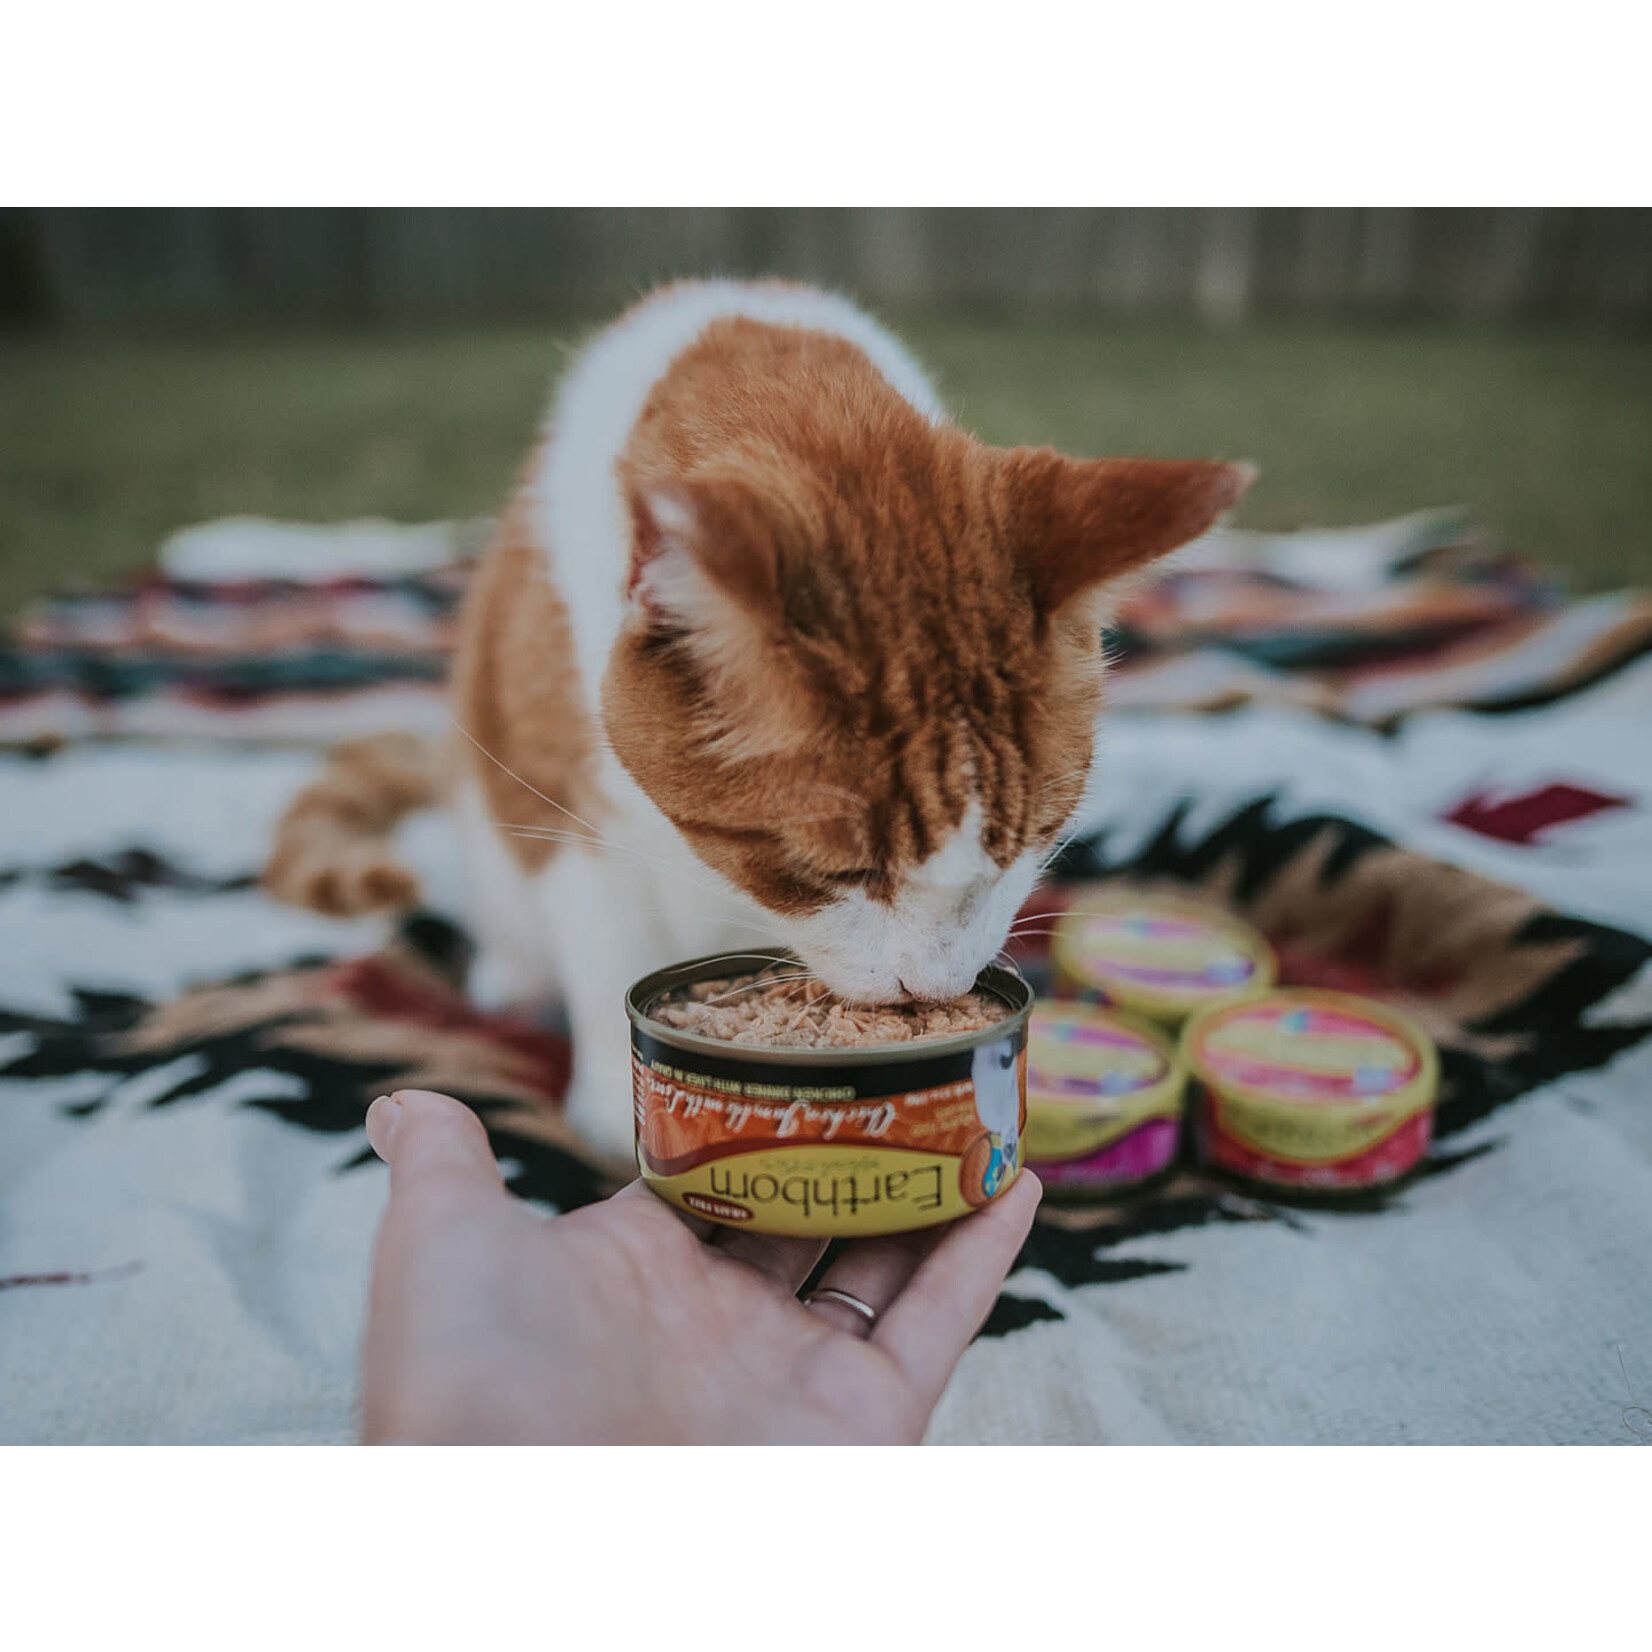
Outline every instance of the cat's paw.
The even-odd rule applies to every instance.
[[[332,916],[352,916],[406,908],[416,904],[419,892],[417,879],[384,842],[344,840],[317,854],[313,845],[300,844],[296,853],[276,852],[262,877],[265,888],[280,900]]]

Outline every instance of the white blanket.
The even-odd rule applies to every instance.
[[[1352,1211],[1305,1210],[1225,1191],[1166,1196],[1115,1229],[1041,1228],[989,1329],[966,1355],[930,1431],[940,1443],[1629,1443],[1652,1440],[1652,876],[1652,659],[1568,700],[1504,717],[1424,712],[1387,736],[1283,708],[1208,717],[1121,712],[1109,718],[1084,823],[1099,862],[1130,865],[1155,841],[1197,846],[1263,797],[1270,822],[1341,816],[1392,842],[1530,892],[1553,913],[1587,922],[1591,968],[1545,987],[1584,1039],[1549,1077],[1535,1055],[1513,1090],[1438,1143],[1432,1171],[1391,1201]],[[100,1024],[119,1026],[197,983],[370,951],[386,938],[379,924],[338,924],[277,907],[248,885],[279,809],[317,760],[314,752],[175,745],[74,746],[52,757],[0,757],[0,1442],[343,1442],[356,1433],[356,1362],[372,1236],[387,1192],[383,1168],[363,1152],[359,1088],[324,1094],[325,1074],[255,1050],[227,1069],[199,1050],[151,1062],[73,1057]],[[1485,811],[1548,786],[1612,800],[1510,843],[1444,819],[1472,796]]]

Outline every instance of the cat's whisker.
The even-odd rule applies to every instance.
[[[575,845],[609,853],[625,854],[640,862],[688,882],[710,887],[686,872],[678,865],[634,847],[605,837],[595,837],[562,828],[534,826],[523,823],[506,823],[502,829],[513,835]]]
[[[1044,796],[1088,772],[1090,764],[1082,764],[1064,773],[1050,778],[1043,782],[1039,789],[1039,795]]]
[[[486,758],[508,776],[549,806],[574,821],[599,840],[605,840],[605,835],[592,824],[538,790],[495,756],[460,723],[457,718],[449,716],[453,726]]]
[[[779,944],[773,927],[727,916],[701,908],[697,915],[716,925],[744,931],[762,941]],[[629,899],[642,909],[669,922],[684,915],[682,906],[674,907],[663,902],[643,900],[633,894]],[[743,955],[754,957],[766,956],[754,951],[748,946],[739,949]],[[791,959],[769,959],[770,962],[791,962]]]
[[[699,907],[700,914],[712,923],[741,931],[756,938],[756,942],[775,946],[784,945],[783,938],[778,935],[776,926],[719,912],[712,908]],[[653,913],[668,920],[682,916],[680,908],[661,901],[641,899],[633,893],[629,898]],[[746,951],[752,956],[762,956],[748,947]],[[787,959],[779,961],[792,962]]]
[[[1075,823],[1070,815],[1065,830],[1059,833],[1052,848],[1052,853],[1057,852],[1068,843],[1085,828],[1081,823]]]
[[[520,823],[506,823],[502,828],[511,835],[525,838],[571,844],[608,853],[623,854],[664,872],[679,874],[680,868],[647,852],[609,839],[594,837],[562,828],[536,826]],[[684,881],[696,881],[686,875]]]
[[[674,882],[697,888],[728,910],[728,921],[740,923],[747,927],[759,927],[734,915],[739,909],[727,890],[718,888],[694,876],[681,866],[628,845],[619,843],[599,833],[579,833],[563,829],[518,825],[502,825],[501,830],[507,835],[580,847],[604,853],[627,856],[639,864],[661,872]]]
[[[730,991],[750,990],[753,986],[766,986],[779,983],[817,979],[812,974],[799,973],[776,976],[769,976],[760,971],[754,980],[744,986]],[[793,964],[797,960],[743,949],[738,955],[743,959],[748,958],[761,960],[768,966],[784,966]],[[718,994],[715,998],[719,999],[729,994]],[[716,1001],[708,998],[707,1002]]]
[[[449,717],[453,725],[481,754],[542,801],[580,826],[588,836],[566,834],[557,840],[578,842],[587,847],[601,847],[611,852],[631,855],[645,864],[650,864],[724,902],[728,899],[723,892],[663,860],[615,841],[582,817],[546,796],[492,754],[455,718]],[[549,840],[556,836],[552,829],[526,829]]]
[[[1084,825],[1078,825],[1061,837],[1041,859],[1037,865],[1040,876],[1060,857],[1063,852],[1084,835],[1087,829]]]
[[[755,986],[770,986],[811,981],[818,978],[811,972],[803,972],[793,975],[766,977],[757,982],[749,982],[708,997],[701,1001],[708,1004],[719,1002],[726,998],[751,990]]]
[[[689,888],[703,890],[702,897],[690,899],[687,904],[697,907],[701,916],[711,923],[748,932],[776,944],[778,940],[776,926],[758,922],[730,907],[713,906],[703,896],[716,897],[717,892],[684,875],[677,868],[663,867],[673,878],[678,879]],[[504,834],[533,841],[566,842],[593,848],[603,853],[636,855],[638,853],[613,844],[594,844],[578,835],[541,828],[503,827]],[[682,916],[681,907],[674,909],[662,902],[649,899],[633,889],[627,898],[644,909],[667,919]],[[643,865],[653,865],[651,861],[643,856]]]
[[[862,818],[864,810],[805,815],[794,815],[773,818],[773,825],[790,825]]]
[[[541,827],[522,824],[509,824],[501,828],[507,834],[535,840],[567,843],[607,853],[626,855],[642,864],[660,871],[671,879],[700,889],[734,911],[737,907],[727,892],[696,877],[681,866],[633,847],[602,836],[591,837],[562,828]]]
[[[819,780],[806,781],[806,788],[811,791],[834,794],[842,798],[850,804],[856,812],[865,812],[867,799],[844,788]]]

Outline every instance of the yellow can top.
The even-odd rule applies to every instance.
[[[1205,1011],[1190,1021],[1183,1034],[1182,1055],[1190,1069],[1218,1099],[1239,1109],[1246,1122],[1278,1117],[1281,1127],[1313,1132],[1353,1130],[1349,1148],[1376,1132],[1390,1128],[1435,1104],[1440,1064],[1432,1038],[1409,1017],[1384,1003],[1345,993],[1306,988],[1276,990],[1251,1000]]]
[[[1036,1005],[1029,1025],[1028,1048],[1026,1151],[1031,1160],[1056,1160],[1089,1156],[1154,1117],[1179,1117],[1186,1073],[1177,1050],[1159,1028],[1091,1005],[1055,1002]]]
[[[1058,918],[1052,941],[1052,960],[1063,979],[1078,992],[1173,1025],[1193,1012],[1254,996],[1272,985],[1276,975],[1275,957],[1265,938],[1222,908],[1202,901],[1129,892],[1103,887],[1078,890],[1071,907]]]

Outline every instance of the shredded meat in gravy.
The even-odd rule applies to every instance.
[[[789,970],[778,980],[779,970],[729,979],[701,982],[674,991],[658,1001],[648,1013],[658,1022],[703,1036],[738,1044],[796,1048],[856,1047],[911,1042],[977,1031],[1005,1018],[1005,1005],[977,991],[943,1003],[914,1003],[880,1006],[851,1005],[836,997],[818,979],[798,979]]]

